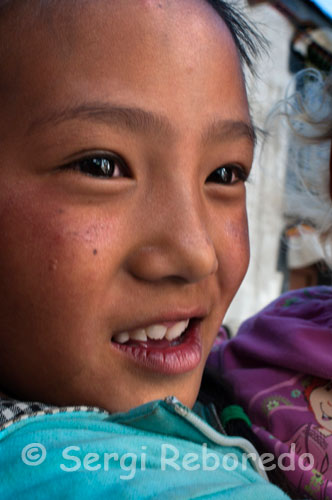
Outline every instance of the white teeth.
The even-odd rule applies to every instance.
[[[150,339],[157,340],[163,339],[167,330],[167,327],[162,325],[153,325],[145,329],[147,337]]]
[[[130,333],[130,338],[131,340],[142,341],[147,341],[147,337],[146,330],[144,329],[138,329]]]
[[[152,325],[146,328],[139,328],[130,332],[123,332],[119,333],[114,336],[114,341],[118,343],[123,344],[130,340],[145,342],[149,339],[154,340],[161,340],[165,338],[170,342],[180,337],[187,327],[189,323],[189,319],[175,323],[172,327],[168,328],[163,325]]]
[[[128,341],[130,337],[128,332],[122,332],[115,335],[114,340],[116,342],[122,344]]]
[[[188,320],[179,322],[167,330],[166,337],[167,341],[171,341],[179,337],[184,331],[187,327],[189,323],[189,318]]]

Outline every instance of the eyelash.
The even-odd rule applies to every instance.
[[[220,167],[213,171],[207,178],[206,182],[213,182],[218,184],[227,185],[233,185],[239,182],[245,182],[249,176],[246,171],[242,166],[230,164],[225,166]]]
[[[108,179],[122,177],[129,177],[129,169],[124,161],[118,156],[114,154],[113,155],[107,154],[96,154],[91,156],[83,157],[61,167],[66,170],[73,170],[81,173],[87,176]],[[119,170],[120,175],[113,175]]]
[[[77,171],[87,176],[108,179],[131,176],[130,175],[129,169],[122,158],[114,154],[97,154],[85,157],[84,157],[74,161],[62,167],[64,169]],[[211,173],[206,180],[207,183],[214,183],[224,185],[233,185],[239,182],[245,182],[248,176],[246,171],[242,166],[230,164],[218,168]],[[115,175],[113,174],[119,170],[120,175]]]

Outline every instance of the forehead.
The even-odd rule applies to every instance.
[[[85,25],[87,36],[91,39],[98,37],[98,33],[90,32],[88,27],[96,25],[96,21],[99,17],[99,26],[108,25],[110,32],[116,32],[122,30],[124,39],[128,29],[133,36],[144,28],[145,34],[143,41],[153,38],[156,33],[163,34],[163,43],[173,38],[176,32],[180,35],[194,35],[192,41],[202,41],[201,34],[205,39],[207,34],[206,28],[207,24],[211,33],[225,23],[207,0],[28,0],[24,2],[10,0],[3,8],[0,0],[0,20],[5,22],[2,31],[13,28],[13,36],[18,28],[32,35],[31,29],[32,25],[36,29],[38,24],[43,23],[49,31],[49,35],[57,34],[64,39],[73,41],[77,26],[81,24]],[[70,30],[72,36],[68,36]],[[5,44],[6,36],[3,41]]]
[[[38,120],[54,108],[54,103],[60,103],[65,108],[75,99],[79,105],[82,100],[99,101],[120,101],[132,106],[136,103],[138,94],[145,102],[145,107],[167,114],[180,108],[189,116],[194,116],[196,104],[206,101],[207,113],[222,106],[224,115],[238,114],[241,119],[247,112],[247,105],[239,59],[232,37],[222,20],[208,3],[203,0],[74,0],[69,3],[61,0],[46,3],[39,15],[33,15],[35,2],[29,2],[30,11],[26,3],[21,16],[9,16],[5,24],[11,49],[6,52],[2,85],[2,106],[4,110],[13,103],[20,106],[21,123]],[[19,24],[20,37],[11,37],[17,30]]]

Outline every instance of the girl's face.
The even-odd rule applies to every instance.
[[[315,415],[316,419],[320,426],[332,432],[332,393],[331,391],[332,385],[329,381],[326,385],[319,387],[312,391],[310,398],[310,404]]]
[[[5,22],[5,34],[9,49],[3,54],[1,82],[0,219],[1,242],[0,253],[0,388],[12,396],[63,405],[80,404],[98,405],[112,411],[123,411],[151,400],[173,394],[189,406],[195,402],[204,365],[222,319],[246,272],[248,261],[248,245],[244,178],[248,173],[252,162],[253,136],[239,61],[231,35],[213,9],[203,0],[123,0],[119,1],[93,0],[69,11],[67,5],[45,17],[34,19],[22,11],[23,23],[15,12]],[[189,322],[186,333],[175,341],[143,340],[146,335],[180,334]]]

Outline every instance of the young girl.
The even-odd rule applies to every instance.
[[[323,500],[332,499],[332,400],[331,385],[332,375],[331,362],[332,340],[332,286],[322,286],[289,292],[279,298],[241,326],[236,337],[213,352],[208,364],[226,375],[227,379],[233,386],[239,403],[244,407],[253,423],[253,429],[264,448],[278,459],[279,467],[292,488],[295,498],[304,497]],[[309,221],[321,235],[325,245],[327,262],[332,266],[332,150],[331,146],[332,130],[332,94],[331,77],[325,78],[315,70],[308,70],[297,75],[297,87],[306,91],[301,93],[297,92],[286,100],[286,115],[295,139],[316,149],[316,163],[309,164],[301,177],[302,182],[292,193],[292,211],[295,219]],[[280,458],[284,453],[293,455],[290,463]]]
[[[224,315],[243,278],[249,261],[244,183],[250,172],[255,134],[250,119],[240,59],[248,60],[254,50],[251,30],[224,2],[196,0],[1,0],[0,5],[1,114],[0,223],[2,239],[0,250],[0,349],[1,418],[0,490],[2,498],[140,498],[285,498],[282,492],[267,482],[252,445],[245,438],[224,436],[210,426],[215,410],[196,405],[199,416],[191,410],[196,400],[204,366]]]

